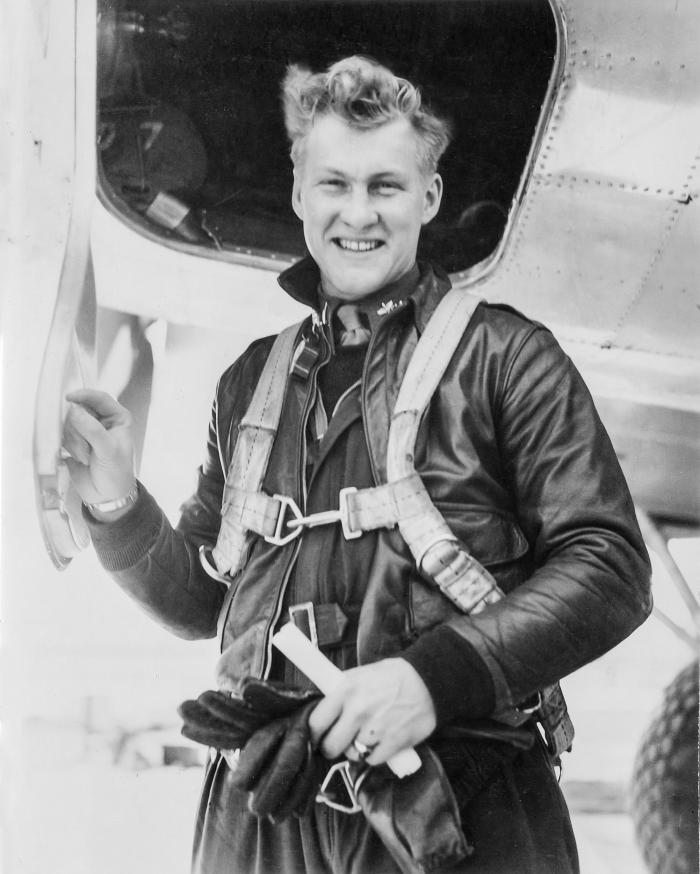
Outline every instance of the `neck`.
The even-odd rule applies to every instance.
[[[322,279],[320,286],[320,292],[322,299],[332,304],[353,304],[362,309],[371,308],[384,302],[408,296],[414,289],[420,277],[420,272],[417,264],[415,261],[413,266],[400,277],[384,286],[378,290],[363,297],[350,300],[341,299],[327,292]]]

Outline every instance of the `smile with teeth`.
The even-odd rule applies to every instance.
[[[335,244],[345,251],[358,252],[368,252],[376,249],[383,245],[383,242],[378,240],[359,240],[351,239],[335,238],[334,240]]]

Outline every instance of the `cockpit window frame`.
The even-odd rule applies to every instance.
[[[549,0],[549,6],[553,16],[556,33],[556,45],[551,74],[536,127],[520,181],[509,210],[502,236],[496,249],[484,260],[464,270],[450,273],[451,280],[455,286],[466,287],[484,279],[493,273],[502,259],[522,212],[525,193],[535,174],[536,164],[546,131],[553,114],[557,96],[565,80],[566,59],[568,54],[567,32],[562,8],[558,0]]]
[[[450,272],[451,281],[455,286],[466,287],[484,279],[497,268],[510,241],[522,211],[524,195],[535,174],[537,160],[545,134],[553,113],[557,95],[565,81],[566,60],[568,53],[564,15],[559,0],[548,0],[555,31],[555,52],[547,87],[519,183],[507,214],[506,221],[498,244],[486,258],[464,269]],[[135,210],[112,189],[100,161],[97,161],[96,195],[102,206],[130,230],[148,240],[173,251],[201,258],[248,267],[279,272],[302,260],[303,256],[275,250],[236,245],[227,240],[226,248],[217,247],[211,248],[166,235]]]

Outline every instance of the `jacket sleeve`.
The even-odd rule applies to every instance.
[[[424,650],[460,650],[460,662],[472,663],[472,670],[460,675],[479,678],[473,716],[485,715],[484,707],[497,711],[516,705],[539,689],[554,682],[608,651],[642,623],[651,610],[650,567],[629,492],[610,440],[598,416],[589,393],[576,369],[547,330],[537,327],[530,330],[509,363],[496,396],[495,424],[506,482],[514,498],[516,518],[530,546],[535,572],[501,601],[472,616],[460,616],[420,638],[408,660],[422,666],[426,661]],[[445,717],[465,710],[455,699],[445,709]],[[491,695],[483,677],[485,667],[494,687]]]
[[[210,578],[201,567],[198,555],[199,544],[214,545],[219,530],[221,501],[225,479],[219,454],[217,418],[218,390],[209,429],[205,460],[199,471],[196,491],[184,505],[177,527],[173,528],[164,513],[144,487],[139,483],[139,498],[131,511],[114,523],[99,523],[86,513],[95,549],[102,564],[124,591],[158,622],[177,636],[188,639],[210,638],[216,635],[217,621],[226,590],[225,585]]]

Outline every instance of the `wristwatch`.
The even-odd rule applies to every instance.
[[[101,502],[93,503],[83,502],[88,510],[96,510],[99,512],[106,513],[122,509],[130,505],[135,503],[138,497],[138,486],[136,483],[131,491],[125,496],[120,498]]]

